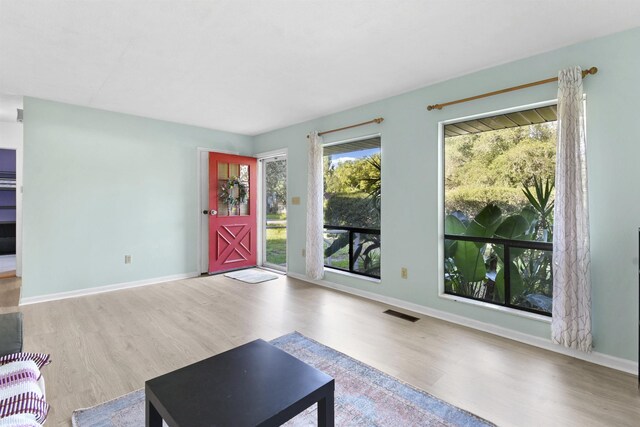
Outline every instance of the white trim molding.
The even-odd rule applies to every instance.
[[[254,158],[255,156],[258,160],[262,160],[268,158],[284,156],[286,157],[288,152],[288,148],[284,146],[284,148],[277,149],[259,153],[253,155]]]
[[[638,370],[638,363],[628,359],[624,359],[598,352],[586,353],[553,344],[550,339],[535,336],[499,326],[417,304],[367,291],[362,290],[324,280],[312,280],[303,274],[288,272],[287,276],[313,284],[329,288],[414,312],[485,332],[554,352],[635,375]]]
[[[119,290],[151,285],[201,276],[199,272],[186,273],[134,281],[96,287],[56,293],[32,297],[21,298],[20,302],[20,306],[65,299],[97,294]]]

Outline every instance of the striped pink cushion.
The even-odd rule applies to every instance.
[[[0,420],[0,425],[3,427],[42,427],[42,424],[41,424],[35,420],[35,416],[31,415],[19,414],[4,418]]]
[[[8,398],[22,393],[33,392],[38,393],[39,397],[44,397],[44,393],[38,384],[38,380],[41,376],[40,371],[35,362],[30,360],[15,362],[0,366],[0,400],[4,400]]]
[[[27,392],[16,395],[0,401],[0,420],[7,417],[22,414],[33,414],[37,422],[42,423],[45,421],[50,407],[45,401],[45,400],[36,393],[32,392]]]
[[[49,354],[35,353],[15,353],[0,357],[0,366],[4,365],[11,362],[33,360],[40,370],[44,366],[48,365],[51,361]]]
[[[41,374],[37,370],[33,369],[21,368],[21,369],[5,374],[4,373],[0,374],[0,389],[4,387],[14,383],[32,381],[37,383],[40,378]]]
[[[38,382],[41,376],[39,367],[33,358],[17,356],[14,361],[0,365],[0,426],[28,425],[23,422],[30,419],[33,426],[45,421],[49,410],[49,406],[44,399],[44,393]],[[37,356],[38,363],[46,363],[48,359]]]

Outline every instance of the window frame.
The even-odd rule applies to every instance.
[[[553,105],[557,105],[558,99],[549,100],[471,115],[444,120],[438,122],[438,199],[437,207],[438,227],[438,296],[443,299],[460,302],[535,320],[550,323],[552,316],[521,308],[476,299],[469,297],[446,293],[445,288],[444,250],[445,240],[445,168],[445,134],[444,129],[446,125],[458,123],[470,120],[479,119]],[[517,244],[522,242],[513,241]]]
[[[378,138],[380,139],[380,153],[381,165],[380,178],[382,183],[383,177],[382,164],[383,160],[382,133],[374,133],[361,136],[336,141],[324,142],[322,143],[323,153],[323,159],[325,155],[324,152],[325,147],[340,145],[369,139]],[[323,267],[327,270],[355,277],[379,282],[382,277],[382,244],[380,244],[380,276],[371,275],[366,273],[360,272],[351,269],[344,269],[323,264]],[[368,230],[359,227],[341,226],[336,226],[324,223],[324,206],[323,209],[323,233],[328,230],[345,228],[344,229],[350,228],[357,231],[353,232],[362,232]],[[379,234],[381,240],[382,238],[382,207],[380,213],[380,227]],[[349,244],[350,248],[350,260],[351,258],[351,240]],[[382,199],[382,192],[381,190],[381,201]],[[351,259],[349,263],[351,266]]]

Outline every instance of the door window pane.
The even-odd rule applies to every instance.
[[[250,215],[249,200],[251,195],[249,194],[250,182],[249,165],[244,165],[233,163],[218,162],[218,184],[219,188],[218,197],[218,216],[229,216]]]
[[[286,159],[270,160],[264,162],[265,186],[264,200],[265,206],[265,262],[271,266],[286,267],[287,212]]]

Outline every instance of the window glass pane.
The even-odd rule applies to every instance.
[[[218,184],[219,188],[218,197],[218,216],[226,216],[249,215],[249,183],[249,166],[237,164],[218,162]],[[245,174],[240,175],[241,168]]]
[[[230,163],[229,166],[229,177],[239,177],[240,173],[239,171],[240,167],[240,165],[238,164]]]
[[[500,255],[505,249],[500,245],[489,243],[484,244],[474,242],[446,239],[445,244],[445,292],[481,300],[503,304],[505,300],[504,279],[504,266]]]
[[[252,196],[250,193],[249,170],[249,165],[239,165],[239,172],[238,177],[240,192],[241,192],[240,196],[242,196],[238,199],[239,211],[240,215],[250,215],[250,208],[249,201]]]
[[[452,234],[463,234],[471,236],[491,237],[497,234],[508,239],[552,241],[553,211],[555,168],[556,122],[551,122],[448,137],[445,138],[445,165],[444,169],[445,201],[445,215],[453,215],[464,225],[452,220],[447,222],[445,232]],[[498,229],[508,217],[513,217],[509,226]],[[490,119],[482,119],[488,123]]]
[[[249,182],[249,166],[247,165],[240,165],[240,168],[239,179],[244,182],[247,183]]]
[[[218,162],[218,179],[227,179],[229,176],[229,167],[228,163],[224,162]]]
[[[265,167],[264,171],[265,175],[265,192],[264,192],[266,212],[265,249],[266,254],[265,259],[267,264],[277,265],[282,267],[286,266],[287,211],[287,194],[286,159],[280,160],[271,160],[264,163]]]
[[[218,216],[228,216],[229,214],[228,191],[226,191],[226,187],[228,180],[229,164],[225,162],[218,162],[217,166],[218,174]]]
[[[361,233],[355,232],[352,233],[353,239],[352,245],[353,249],[353,257],[354,261],[353,266],[353,271],[378,277],[380,276],[380,250],[381,246],[379,233]]]
[[[380,138],[331,146],[324,148],[324,190],[325,194],[324,211],[324,224],[376,229],[380,229],[381,174]]]
[[[552,293],[553,287],[552,264],[552,252],[548,251],[529,249],[511,249],[512,266],[510,270],[511,298],[511,303],[517,306],[545,312],[550,314],[552,310]]]
[[[382,194],[381,171],[381,146],[379,137],[326,146],[323,149],[324,190],[325,258],[325,266],[342,269],[358,274],[380,277],[381,254],[380,231]]]
[[[349,232],[344,230],[339,230],[325,229],[324,236],[324,245],[325,265],[330,267],[349,270]]]

